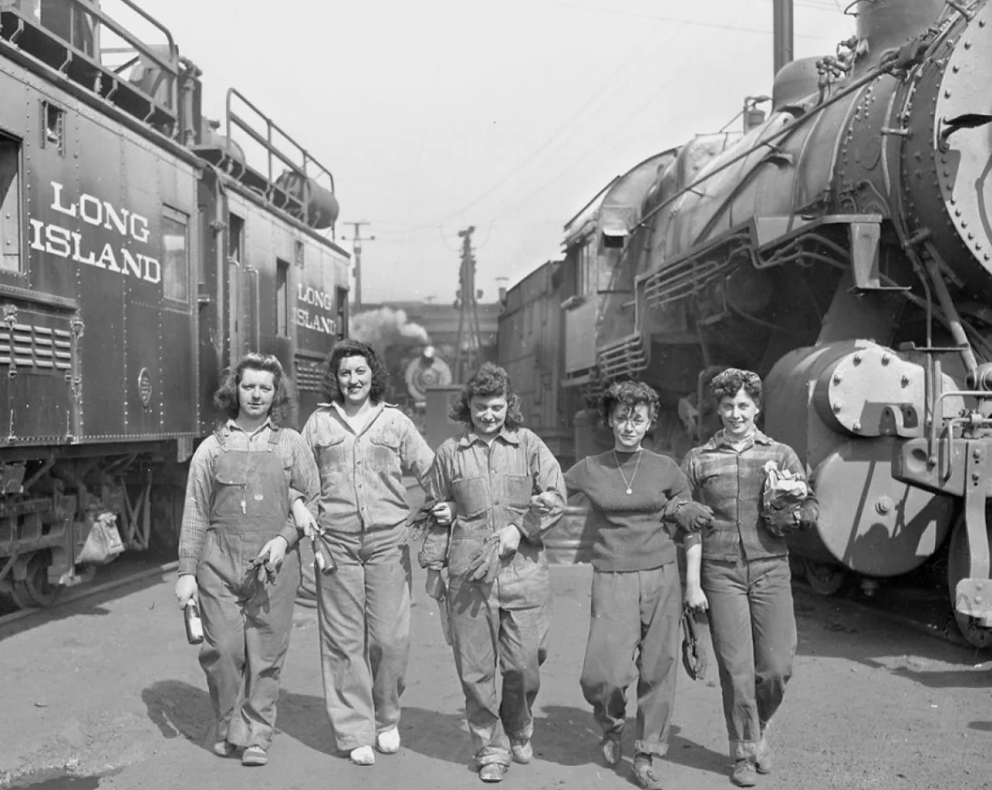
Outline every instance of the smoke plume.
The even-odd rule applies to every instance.
[[[408,322],[405,311],[382,307],[377,309],[365,311],[351,317],[349,334],[355,339],[368,343],[382,353],[391,348],[418,345],[425,345],[429,343],[429,336],[426,330],[419,324]]]

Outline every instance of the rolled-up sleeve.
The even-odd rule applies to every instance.
[[[553,493],[555,501],[549,513],[539,515],[532,507],[527,511],[518,527],[525,538],[532,540],[540,538],[560,520],[564,512],[567,496],[567,491],[560,465],[543,441],[534,434],[527,433],[525,438],[529,469],[538,493]]]
[[[305,505],[311,512],[315,512],[317,498],[320,491],[319,472],[312,452],[302,435],[296,435],[291,447],[292,459],[291,475],[289,485],[289,503],[290,507],[298,499],[303,499]],[[291,513],[279,533],[287,542],[289,549],[296,545],[302,536]]]

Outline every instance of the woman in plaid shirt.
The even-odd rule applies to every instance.
[[[703,539],[702,555],[687,556],[686,601],[691,608],[708,609],[714,651],[718,665],[731,755],[736,762],[730,779],[739,786],[755,786],[757,774],[771,771],[771,757],[766,740],[767,728],[780,705],[791,673],[797,642],[787,547],[783,536],[789,531],[815,526],[819,506],[811,493],[798,508],[762,513],[762,496],[768,462],[804,481],[807,473],[793,449],[764,435],[754,424],[761,407],[762,387],[760,378],[752,372],[729,368],[713,378],[709,386],[724,428],[705,444],[690,451],[681,465],[696,499],[714,511],[712,529]]]

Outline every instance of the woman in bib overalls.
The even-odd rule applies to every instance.
[[[275,357],[249,353],[238,362],[214,397],[230,419],[197,448],[190,465],[180,541],[176,595],[181,608],[192,597],[199,601],[205,635],[198,659],[205,673],[218,727],[211,746],[218,756],[231,756],[241,749],[243,765],[264,765],[274,732],[281,669],[288,650],[295,596],[300,582],[299,533],[292,514],[305,512],[307,501],[318,492],[318,473],[312,457],[296,431],[277,425],[291,398],[282,367]]]

